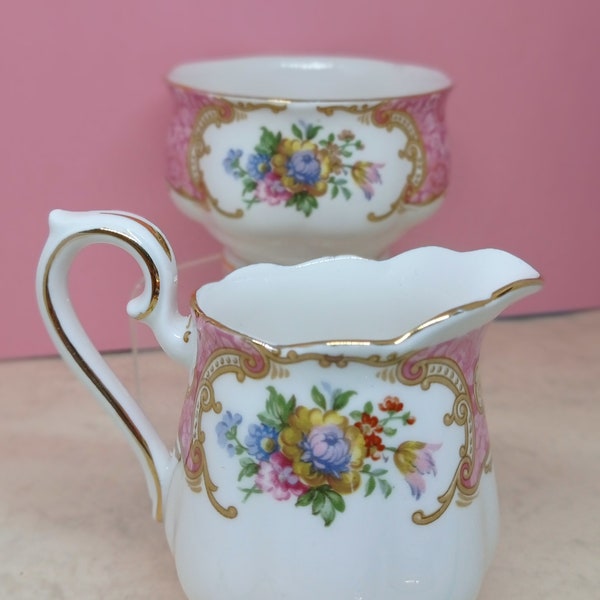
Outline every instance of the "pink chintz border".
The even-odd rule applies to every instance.
[[[426,172],[425,179],[421,186],[406,198],[406,204],[413,205],[426,204],[440,197],[445,191],[449,183],[450,161],[445,120],[445,107],[449,90],[445,90],[427,95],[386,101],[374,107],[373,117],[375,121],[387,119],[390,111],[404,111],[414,119],[421,138],[426,157]],[[179,87],[171,87],[175,108],[167,134],[167,153],[166,178],[170,187],[184,196],[203,203],[205,192],[194,184],[189,171],[188,160],[189,146],[195,123],[200,111],[208,106],[217,106],[221,110],[227,110],[228,103],[221,98]]]

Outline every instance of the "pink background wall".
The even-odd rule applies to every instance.
[[[6,6],[0,24],[0,151],[2,219],[0,223],[0,256],[2,275],[0,358],[54,353],[36,310],[33,282],[35,266],[47,232],[47,212],[56,207],[78,210],[114,208],[140,213],[157,223],[169,238],[181,263],[218,248],[197,224],[187,221],[168,201],[164,181],[165,156],[164,139],[172,105],[162,77],[175,63],[196,59],[258,53],[327,53],[360,55],[428,64],[445,70],[455,82],[447,113],[453,156],[451,185],[446,203],[435,217],[402,239],[396,249],[432,243],[460,249],[494,246],[510,250],[535,265],[547,279],[545,291],[516,306],[518,312],[533,313],[600,306],[598,191],[600,187],[599,33],[600,9],[596,0],[550,3],[544,0],[505,0],[499,3],[476,0],[369,0],[305,0],[301,3],[237,0],[224,3],[183,0],[106,0],[102,2],[23,0]],[[76,266],[76,302],[94,339],[102,349],[127,348],[131,338],[123,307],[138,276],[134,264],[112,249],[86,252]]]

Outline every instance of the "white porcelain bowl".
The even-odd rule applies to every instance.
[[[326,255],[351,254],[380,259],[403,232],[431,215],[440,206],[448,183],[449,163],[444,112],[451,81],[442,73],[428,68],[359,58],[325,57],[253,57],[186,64],[176,67],[167,78],[176,104],[168,136],[168,159],[167,178],[172,200],[186,215],[203,223],[208,231],[224,245],[226,259],[234,266],[257,262],[291,264]]]

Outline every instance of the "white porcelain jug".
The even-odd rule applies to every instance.
[[[243,267],[216,283],[205,285],[193,297],[188,315],[179,314],[176,302],[177,270],[173,252],[164,237],[152,224],[134,215],[110,212],[70,213],[56,210],[50,217],[51,232],[39,265],[37,284],[41,313],[57,348],[123,430],[141,462],[157,519],[163,519],[183,589],[191,600],[474,600],[495,548],[498,525],[497,498],[486,419],[476,372],[483,328],[508,305],[540,288],[540,275],[521,260],[498,249],[461,253],[435,247],[420,248],[381,262],[344,255],[288,267],[264,264]],[[105,242],[122,248],[135,257],[145,274],[145,291],[127,305],[129,314],[149,325],[167,354],[190,369],[184,399],[177,439],[171,451],[89,341],[72,309],[66,284],[71,261],[84,246]]]

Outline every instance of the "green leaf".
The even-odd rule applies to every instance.
[[[240,465],[241,463],[242,468],[239,473],[238,480],[239,481],[246,477],[252,477],[258,473],[259,469],[259,465],[250,459],[246,458],[240,460]]]
[[[367,483],[365,487],[365,497],[366,497],[372,494],[376,487],[376,479],[371,476],[367,478]]]
[[[311,506],[313,516],[319,516],[323,519],[325,526],[329,526],[334,520],[337,512],[343,512],[345,509],[345,502],[342,496],[328,486],[324,485],[317,488],[312,489],[299,497],[296,502],[296,506]]]
[[[307,506],[311,505],[316,494],[316,489],[310,489],[309,491],[299,496],[296,502],[295,506]]]
[[[310,140],[314,138],[322,128],[322,126],[319,126],[309,125],[307,129],[306,138],[308,140]]]
[[[244,180],[243,193],[244,194],[251,192],[255,190],[257,186],[257,182],[249,178]]]
[[[341,189],[344,196],[346,200],[349,200],[351,198],[352,194],[352,192],[347,188],[346,187],[342,187]]]
[[[386,474],[387,474],[388,471],[385,469],[375,469],[370,472],[372,476],[376,477],[380,477]]]
[[[411,417],[411,415],[410,411],[406,412],[401,415],[402,422],[403,420],[403,425],[405,425],[406,427],[408,421]]]
[[[339,187],[336,185],[334,185],[332,189],[331,197],[334,198],[335,198],[338,196],[339,192]]]
[[[269,406],[267,404],[267,409],[257,415],[258,419],[264,424],[268,426],[276,428],[281,428],[282,424],[278,416],[271,411]]]
[[[255,147],[255,151],[259,154],[271,155],[275,153],[281,141],[281,133],[279,132],[275,134],[263,126],[261,128],[262,132],[259,144]]]
[[[269,395],[265,405],[266,410],[258,414],[258,419],[264,424],[273,427],[279,430],[286,425],[291,414],[295,408],[296,400],[293,395],[288,402],[272,385],[267,387]]]
[[[249,209],[255,204],[261,203],[260,202],[260,200],[255,196],[254,196],[250,199],[243,199],[245,204],[246,204],[247,209]]]
[[[243,500],[245,503],[251,495],[256,494],[262,494],[263,492],[255,485],[251,488],[238,488],[245,493]]]
[[[367,464],[365,464],[361,470],[362,473],[369,473],[371,470],[371,465]]]
[[[312,507],[312,511],[313,515],[317,515],[321,513],[327,501],[327,497],[321,490],[317,489],[317,492],[313,500]]]
[[[340,393],[336,393],[333,400],[333,410],[340,410],[344,408],[348,403],[351,397],[357,393],[349,389],[348,391]]]
[[[345,150],[341,151],[342,156],[348,158],[352,156],[352,152],[346,151],[348,150]]]
[[[257,415],[260,422],[268,426],[276,428],[281,428],[281,422],[276,418],[270,415],[266,412],[263,412]]]
[[[389,497],[393,490],[393,488],[389,483],[388,481],[383,479],[379,479],[378,481],[380,488],[383,493],[385,498]]]
[[[296,407],[296,399],[295,395],[292,395],[286,405],[286,412],[287,416],[286,419],[286,423],[289,418],[289,417],[294,411]]]
[[[333,143],[335,139],[335,137],[333,133],[330,133],[330,134],[327,139],[327,140],[329,143]]]
[[[313,209],[318,208],[318,204],[317,199],[313,196],[304,191],[303,192],[299,192],[290,197],[286,203],[286,206],[295,206],[297,210],[304,213],[308,217],[311,213]]]
[[[319,513],[322,518],[324,522],[325,526],[329,526],[334,520],[336,515],[336,511],[334,507],[330,502],[326,502],[322,508]]]
[[[383,430],[384,435],[389,436],[394,436],[397,432],[398,431],[396,428],[390,427],[384,427]]]
[[[369,415],[372,414],[374,408],[372,402],[368,401],[364,406],[363,412],[369,414]]]
[[[313,386],[311,390],[311,396],[316,405],[320,408],[325,411],[326,409],[326,399],[324,395],[318,390],[316,386]]]
[[[343,498],[339,493],[332,489],[328,488],[323,491],[332,504],[336,511],[340,512],[344,512],[345,508],[345,502]]]
[[[361,421],[363,412],[356,410],[350,412],[350,416],[355,422]]]
[[[303,138],[303,133],[301,129],[295,124],[293,124],[291,128],[293,133],[298,139],[302,140]]]

